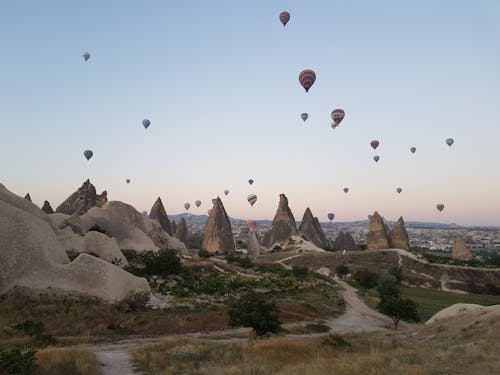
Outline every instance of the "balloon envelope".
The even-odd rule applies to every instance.
[[[142,124],[146,130],[150,125],[151,123],[149,119],[144,119],[142,122]]]
[[[301,85],[302,85],[307,93],[314,83],[316,79],[316,75],[314,71],[310,70],[303,70],[299,75],[299,81]]]
[[[90,57],[90,53],[86,52],[84,52],[83,55],[82,55],[85,61],[88,61]]]
[[[229,190],[225,189],[227,190],[224,190],[224,194],[227,196],[229,194]]]
[[[371,147],[375,150],[379,145],[379,141],[377,140],[372,140],[370,143]]]
[[[185,209],[188,210],[189,210],[190,206],[190,203],[185,203],[184,206]]]
[[[257,196],[255,194],[251,194],[249,195],[248,195],[247,199],[251,206],[252,206],[256,203],[257,199]]]
[[[217,201],[216,197],[215,199],[214,197],[211,201],[214,206]]]
[[[410,149],[411,153],[415,153],[416,151],[416,147],[411,147]]]
[[[380,158],[378,155],[375,155],[373,158],[374,161],[377,162],[381,159]]]
[[[399,187],[395,190],[399,193],[403,192],[402,191],[402,188]]]
[[[129,184],[131,180],[130,179],[126,179],[126,183]]]
[[[93,153],[91,150],[85,150],[83,154],[84,154],[85,157],[88,161],[91,157],[92,159]]]
[[[300,115],[301,119],[305,122],[306,121],[308,117],[308,113],[303,113]]]
[[[345,114],[344,110],[340,109],[335,109],[331,114],[332,119],[335,124],[338,125],[340,124],[345,116]]]
[[[279,18],[281,22],[285,27],[288,22],[289,22],[290,18],[290,13],[286,11],[284,11],[280,13]]]
[[[346,188],[343,188],[344,193],[348,193],[349,189],[350,188],[344,187]]]
[[[253,179],[249,179],[248,182],[251,186],[254,182],[254,180]]]
[[[446,144],[451,147],[453,145],[454,141],[454,140],[453,138],[450,138],[446,139]]]
[[[328,214],[327,216],[330,221],[332,221],[334,219],[335,215],[334,213],[328,213]]]
[[[201,204],[201,201],[200,200],[196,200],[195,203],[195,204],[198,208]]]
[[[255,229],[256,225],[256,222],[253,220],[247,220],[247,226],[252,229]]]
[[[437,204],[436,207],[440,212],[444,209],[444,204]]]

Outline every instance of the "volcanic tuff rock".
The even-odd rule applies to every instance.
[[[472,253],[466,242],[463,238],[459,237],[458,236],[455,240],[454,249],[453,247],[452,256],[455,260],[456,259],[465,261],[470,260],[473,258]]]
[[[31,198],[29,193],[28,192],[24,198],[30,202],[32,202]]]
[[[231,224],[220,198],[217,199],[205,224],[204,235],[202,246],[202,248],[210,252],[231,252],[235,250],[235,245],[232,233]]]
[[[105,190],[101,195],[97,195],[95,187],[91,184],[88,178],[79,189],[68,197],[63,203],[57,207],[56,212],[63,213],[71,215],[81,215],[85,213],[93,207],[102,207],[107,200],[107,194]]]
[[[263,245],[267,247],[271,247],[274,243],[287,240],[292,236],[297,236],[298,234],[294,217],[288,205],[288,200],[284,194],[280,194],[280,198],[278,207],[277,211],[273,220],[271,229],[265,233],[263,241]]]
[[[409,238],[406,230],[404,221],[402,217],[400,217],[390,232],[389,236],[389,240],[391,248],[396,248],[400,249],[409,250],[410,248]]]
[[[346,232],[340,231],[336,238],[333,246],[335,250],[340,251],[346,250],[347,251],[355,251],[360,249],[356,246],[356,245],[350,233]]]
[[[54,212],[50,204],[46,199],[44,202],[44,205],[42,207],[42,211],[46,213],[47,214],[53,214]]]
[[[367,238],[367,250],[389,249],[389,238],[387,232],[387,228],[381,216],[375,211],[371,220],[369,224],[369,232]]]
[[[171,224],[171,229],[173,234],[175,234],[177,230],[177,225],[175,221],[172,221]]]
[[[301,223],[299,227],[299,233],[307,240],[311,242],[317,246],[321,248],[325,248],[327,243],[326,238],[319,222],[317,218],[313,217],[312,213],[309,207],[307,207],[304,213]]]
[[[183,218],[181,218],[178,225],[176,227],[175,238],[176,238],[182,242],[185,243],[188,235],[188,231],[185,219]]]
[[[172,230],[171,224],[165,209],[163,205],[160,197],[158,197],[151,209],[149,215],[149,219],[156,219],[159,223],[162,228],[170,235],[176,234]]]
[[[17,286],[33,289],[43,289],[50,288],[63,291],[73,291],[102,298],[108,301],[114,301],[124,299],[129,293],[144,292],[149,293],[150,289],[145,279],[136,277],[109,263],[84,253],[70,262],[58,238],[63,232],[55,227],[47,215],[32,203],[12,193],[0,184],[0,250],[0,294],[5,293]]]
[[[247,252],[248,255],[254,257],[260,255],[262,251],[261,246],[257,237],[257,236],[256,232],[252,230],[248,235]]]

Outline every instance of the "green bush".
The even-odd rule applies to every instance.
[[[250,327],[255,331],[256,335],[261,336],[269,332],[272,333],[278,333],[281,329],[281,323],[278,318],[276,303],[272,302],[268,302],[264,295],[253,292],[248,292],[240,297],[240,298],[231,302],[229,311],[230,323],[232,327],[239,326]]]
[[[225,256],[228,263],[237,265],[238,266],[247,269],[253,267],[253,264],[252,259],[247,256],[244,257],[233,254],[229,254]]]
[[[56,344],[56,339],[51,335],[44,332],[44,323],[39,321],[35,322],[28,320],[21,323],[14,325],[13,328],[24,333],[24,334],[29,336],[34,339],[34,344],[39,347],[45,347]]]
[[[294,276],[299,279],[306,279],[308,276],[309,275],[309,271],[307,267],[300,267],[294,266],[292,270]]]
[[[14,348],[9,350],[0,350],[0,375],[28,375],[33,374],[37,367],[35,355],[37,351],[31,350],[23,353],[20,347],[18,346]]]
[[[382,299],[386,297],[393,297],[397,298],[401,296],[401,292],[398,284],[397,284],[395,279],[386,277],[380,281],[377,287],[379,294]]]
[[[377,308],[380,312],[389,316],[392,318],[396,330],[401,319],[402,320],[413,321],[418,322],[419,318],[417,310],[417,306],[415,302],[409,299],[399,297],[389,296],[381,298]]]
[[[214,254],[211,253],[206,250],[200,249],[198,252],[198,256],[202,258],[209,258],[213,256]]]
[[[365,289],[371,289],[377,286],[379,279],[379,275],[374,272],[364,269],[355,272],[353,277],[354,279],[359,285],[360,286]]]
[[[336,273],[339,278],[342,279],[349,273],[349,269],[347,265],[343,264],[339,264],[336,268]]]

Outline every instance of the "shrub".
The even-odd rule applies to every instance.
[[[281,330],[281,323],[278,318],[276,303],[267,301],[264,295],[253,292],[248,292],[240,297],[239,299],[231,302],[229,311],[230,323],[233,327],[240,326],[251,327],[259,337],[269,332],[276,333]]]
[[[234,254],[229,254],[227,255],[226,256],[226,260],[231,264],[236,264],[236,265],[246,269],[253,267],[253,263],[251,259],[252,258],[238,256]]]
[[[343,338],[343,337],[336,335],[330,335],[322,341],[320,345],[320,346],[335,347],[348,347],[352,345]]]
[[[14,325],[13,328],[20,331],[34,339],[34,343],[36,346],[43,347],[56,344],[56,339],[51,335],[44,332],[44,324],[39,321],[35,322],[28,320],[21,323]]]
[[[199,257],[206,258],[212,257],[214,254],[211,253],[206,250],[201,249],[200,251],[199,249],[198,255]]]
[[[144,267],[143,272],[147,275],[154,275],[164,277],[171,275],[178,274],[182,271],[182,268],[180,259],[173,250],[161,250],[157,252],[152,251],[148,251],[142,254],[142,259],[144,263]]]
[[[354,276],[353,276],[355,281],[363,288],[366,289],[370,289],[375,287],[378,283],[379,275],[374,272],[364,269],[363,270],[359,270],[355,272]]]
[[[309,275],[309,271],[307,267],[300,267],[294,266],[292,270],[294,276],[299,279],[305,279]]]
[[[36,361],[35,357],[36,351],[30,350],[24,353],[22,352],[20,347],[18,346],[14,348],[9,350],[0,350],[0,374],[13,375],[29,375],[33,373],[36,368]]]
[[[339,278],[342,279],[349,273],[349,269],[347,265],[343,264],[339,264],[336,268],[336,273]]]
[[[379,283],[377,287],[377,291],[379,292],[380,298],[391,297],[393,297],[397,298],[401,296],[401,294],[399,286],[394,278],[383,278]]]
[[[127,312],[134,312],[144,310],[148,301],[150,297],[148,293],[129,293],[127,296],[116,304],[116,307],[122,311]]]

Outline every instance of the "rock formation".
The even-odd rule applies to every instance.
[[[188,230],[185,219],[183,218],[181,218],[178,225],[176,227],[175,238],[176,238],[182,242],[185,243],[188,235]]]
[[[402,217],[400,217],[394,226],[389,235],[389,239],[390,247],[400,249],[409,250],[410,248],[409,238],[406,230],[404,221]]]
[[[108,262],[86,254],[81,254],[71,263],[57,237],[63,233],[58,228],[54,226],[46,213],[25,199],[17,196],[0,184],[0,294],[5,293],[15,287],[26,287],[32,289],[45,289],[50,288],[57,291],[76,292],[101,298],[107,301],[116,301],[124,298],[131,293],[143,292],[149,293],[150,289],[146,280],[132,275]]]
[[[346,232],[340,231],[336,238],[334,242],[334,246],[333,246],[335,250],[340,251],[346,250],[347,251],[354,251],[359,250],[358,245],[357,247],[350,233]]]
[[[456,259],[465,261],[470,260],[473,258],[472,253],[466,242],[463,238],[459,237],[458,236],[455,240],[454,249],[453,247],[452,256],[455,260]]]
[[[216,252],[231,252],[235,250],[235,245],[232,233],[231,224],[220,198],[217,199],[205,224],[204,237],[202,245],[202,249],[215,253]]]
[[[320,248],[325,248],[327,244],[326,238],[320,224],[318,219],[313,216],[311,211],[308,206],[304,213],[301,223],[299,227],[299,233],[307,240],[311,242]]]
[[[158,197],[151,209],[149,214],[149,218],[157,220],[162,228],[170,235],[176,234],[172,230],[171,224],[165,209],[163,205],[160,197]]]
[[[28,192],[24,198],[30,202],[32,202],[31,198],[29,193]]]
[[[254,257],[260,255],[262,252],[261,246],[257,237],[256,231],[251,230],[248,235],[247,252],[248,255]]]
[[[54,212],[50,204],[46,199],[44,202],[44,205],[42,207],[42,211],[46,213],[47,214],[53,214]]]
[[[371,220],[369,224],[369,232],[367,238],[367,250],[387,249],[390,247],[389,243],[389,239],[387,231],[386,226],[381,216],[375,211]]]
[[[172,221],[171,224],[171,229],[173,234],[175,234],[177,230],[177,225],[175,221]]]
[[[277,211],[273,220],[271,229],[266,232],[264,236],[263,243],[264,247],[271,247],[274,243],[287,240],[292,236],[297,236],[298,234],[294,217],[288,205],[288,200],[284,194],[280,194],[280,198],[278,207]]]
[[[72,215],[81,215],[85,213],[93,207],[102,207],[107,201],[107,194],[105,190],[101,195],[97,195],[95,187],[91,184],[89,180],[86,180],[81,187],[56,208],[56,212]]]

